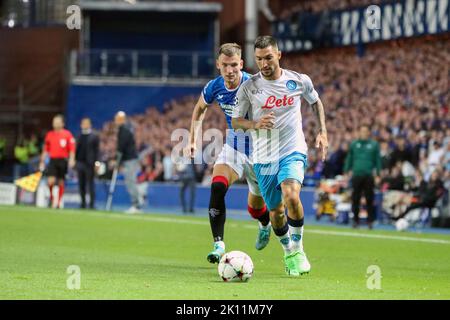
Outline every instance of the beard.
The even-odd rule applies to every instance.
[[[270,68],[268,69],[262,69],[261,72],[265,77],[269,77],[273,76],[274,72],[274,69]]]

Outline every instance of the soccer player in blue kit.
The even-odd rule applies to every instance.
[[[246,134],[242,131],[234,131],[231,126],[231,118],[236,102],[236,94],[241,84],[251,76],[242,71],[243,63],[241,56],[241,47],[235,43],[224,43],[219,50],[216,65],[221,75],[207,83],[194,109],[192,117],[188,150],[190,157],[194,157],[196,152],[197,136],[202,124],[208,106],[217,101],[226,117],[228,127],[226,141],[214,165],[209,206],[209,217],[214,244],[214,248],[207,256],[207,260],[211,263],[218,263],[225,252],[224,231],[226,216],[225,196],[229,187],[244,175],[247,181],[249,189],[248,200],[248,211],[253,218],[259,220],[259,229],[255,247],[259,250],[263,249],[268,243],[270,238],[271,228],[269,211],[266,206],[260,192],[250,159],[251,147],[250,135]]]

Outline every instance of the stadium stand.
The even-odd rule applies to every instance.
[[[285,57],[284,66],[289,69],[298,70],[311,76],[327,109],[327,125],[331,141],[330,156],[341,148],[346,149],[349,142],[355,137],[357,128],[364,123],[370,126],[380,142],[384,141],[388,143],[388,154],[394,150],[396,137],[404,137],[407,142],[407,147],[412,153],[411,163],[425,170],[428,176],[435,169],[434,150],[434,141],[438,142],[438,149],[444,148],[449,141],[449,114],[450,98],[448,81],[450,57],[450,47],[449,36],[437,39],[398,40],[386,43],[369,45],[364,56],[358,57],[354,48],[325,50],[303,54],[292,54]],[[309,110],[305,108],[304,128],[309,142],[314,141],[315,124]],[[311,170],[316,167],[314,149],[310,148]]]
[[[343,0],[345,1],[337,0],[308,0],[304,1],[288,0],[283,1],[271,1],[271,6],[274,11],[278,17],[282,19],[287,18],[299,12],[317,13],[326,11],[331,10],[335,10],[348,9],[354,7],[366,6],[379,4],[383,2],[384,3],[394,2],[395,1],[372,0]]]
[[[174,130],[183,128],[188,130],[190,125],[192,110],[198,98],[197,96],[187,96],[181,99],[169,101],[160,112],[156,107],[149,107],[144,114],[131,116],[130,120],[134,127],[137,147],[141,154],[143,168],[143,172],[149,171],[152,172],[158,168],[161,168],[164,155],[168,153],[178,141],[171,141],[171,135]],[[102,158],[107,161],[113,158],[115,153],[116,135],[113,122],[108,122],[103,126],[100,136],[101,142],[100,146],[102,153]],[[225,119],[219,107],[215,106],[210,106],[207,117],[203,125],[203,131],[214,128],[225,131],[226,127]],[[151,174],[152,180],[156,178],[154,174]],[[156,176],[162,177],[164,172]],[[152,167],[149,169],[145,165]]]

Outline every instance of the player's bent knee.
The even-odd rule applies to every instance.
[[[286,194],[283,198],[284,202],[287,206],[294,207],[298,207],[300,204],[300,198],[298,194],[296,193],[291,193],[293,192]]]

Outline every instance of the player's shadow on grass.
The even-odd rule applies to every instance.
[[[121,274],[126,273],[130,274],[143,273],[154,272],[159,273],[162,269],[166,273],[170,273],[172,272],[178,274],[188,273],[191,274],[197,272],[206,272],[208,271],[217,272],[217,266],[209,266],[181,265],[165,264],[152,261],[147,262],[133,263],[124,263],[116,264],[112,265],[108,263],[103,263],[92,265],[90,266],[91,270],[110,270],[111,272]]]
[[[192,272],[192,270],[212,270],[216,270],[218,269],[213,267],[213,268],[206,266],[195,266],[177,265],[179,266],[171,265],[164,265],[165,270],[173,269],[179,271],[187,271]]]
[[[239,281],[235,282],[226,282],[224,281],[219,278],[217,279],[208,281],[208,283],[222,284],[223,283],[230,284],[234,284],[238,285],[241,284],[246,284],[250,282],[251,281],[243,282]]]

